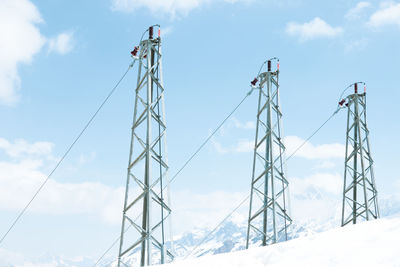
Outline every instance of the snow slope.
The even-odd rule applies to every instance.
[[[205,240],[202,239],[212,230],[208,228],[198,228],[174,238],[174,245],[175,249],[174,254],[177,261],[188,256],[191,258],[243,250],[245,249],[247,230],[247,222],[246,218],[235,215],[224,223],[212,234]],[[290,227],[288,234],[289,239],[300,238],[298,237],[306,236],[320,232],[323,232],[338,226],[339,219],[332,218],[326,221],[318,222],[313,220],[293,223]],[[140,257],[140,246],[131,252],[128,256],[123,257],[123,262],[130,266],[138,266]],[[114,254],[111,259],[105,259],[98,265],[104,267],[117,267],[117,262]],[[159,258],[159,255],[154,254],[154,258]],[[199,246],[196,246],[201,242],[203,243]],[[268,229],[272,229],[271,224]]]
[[[389,266],[400,266],[400,216],[386,218],[352,225],[341,228],[337,228],[321,233],[317,233],[269,246],[254,248],[248,250],[202,257],[183,261],[178,260],[171,264],[162,265],[162,267],[248,267],[275,266]]]

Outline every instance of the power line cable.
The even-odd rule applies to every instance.
[[[217,127],[205,140],[199,147],[183,165],[171,179],[168,183],[172,183],[175,179],[183,170],[190,162],[201,150],[210,140],[234,113],[251,94],[255,88],[252,88],[244,97],[239,103]],[[237,211],[248,199],[251,196],[249,195],[240,202],[238,206],[233,209],[209,234],[203,239],[201,241],[185,258],[185,259],[193,253],[202,243],[206,241],[208,237],[218,229],[227,219],[231,217],[233,213]],[[316,133],[320,131],[322,127],[323,127],[337,114],[341,107],[338,107],[336,111],[319,127],[299,146],[295,150],[292,154],[288,156],[284,162],[285,163],[297,153]],[[119,236],[106,251],[102,255],[97,261],[94,266],[96,266],[100,261],[112,248],[119,240],[120,238]]]
[[[170,180],[169,183],[172,183],[175,179],[183,170],[189,163],[201,150],[211,139],[225,123],[236,111],[243,103],[252,93],[255,89],[253,87],[242,99],[229,114],[225,118],[218,126],[205,140],[186,162],[183,165]]]
[[[237,211],[249,198],[250,194],[239,203],[224,219],[215,227],[197,244],[184,258],[185,259],[186,259],[196,251],[198,247],[199,247],[217,230],[225,221],[231,217],[233,213]],[[312,137],[336,115],[341,108],[339,106],[336,111],[319,127],[298,147],[295,150],[284,162],[285,163],[297,153]]]
[[[120,238],[120,235],[110,246],[105,252],[101,255],[93,266],[93,267],[98,265],[96,264],[100,264],[99,263],[110,250],[119,242]],[[131,227],[131,223],[125,230],[124,233]],[[110,263],[113,261],[114,261],[113,259]]]
[[[202,149],[211,139],[226,122],[236,111],[243,103],[252,93],[255,89],[253,87],[241,100],[234,108],[224,119],[215,129],[203,142],[188,159],[169,181],[169,183],[162,189],[164,189],[175,180],[177,176],[181,173],[190,162]],[[102,259],[112,248],[120,239],[120,237],[118,237],[112,244],[102,255],[96,262],[93,266],[96,266]],[[135,220],[139,218],[140,214]],[[129,226],[128,228],[125,230],[128,230]]]
[[[304,141],[301,145],[294,150],[294,152],[286,158],[285,163],[297,153],[312,137],[318,132],[338,113],[341,108],[342,107],[338,107],[336,111],[333,113],[332,114],[322,125],[318,128],[305,140]]]
[[[201,150],[203,148],[225,123],[251,94],[255,88],[252,88],[239,103],[218,126],[205,140],[199,147],[183,165],[171,179],[168,183],[172,183],[175,179],[183,170],[190,162]],[[231,217],[233,213],[237,211],[248,199],[251,196],[249,195],[240,202],[238,206],[237,206],[203,239],[201,241],[185,258],[185,259],[193,253],[202,243],[206,241],[208,237],[218,229],[227,219]],[[288,156],[284,162],[285,163],[293,157],[313,136],[317,133],[338,113],[341,108],[339,105],[336,111],[323,123],[298,147],[295,150],[292,154]],[[119,236],[113,243],[102,255],[95,264],[95,267],[100,261],[112,248],[119,240],[120,238]],[[265,61],[261,67],[259,72],[261,72],[261,68],[264,66],[267,61]],[[269,60],[275,59],[280,60],[276,58],[273,58]]]
[[[69,153],[77,142],[81,137],[90,125],[100,111],[115,91],[126,75],[133,66],[136,60],[133,60],[129,65],[125,72],[115,85],[101,104],[91,117],[89,120],[72,143],[68,148],[61,158],[57,163],[50,173],[42,183],[29,201],[24,207],[15,219],[4,235],[1,237],[0,244],[1,244],[7,236],[27,210],[33,201],[38,195],[51,177],[58,168]]]

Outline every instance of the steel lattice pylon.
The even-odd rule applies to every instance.
[[[269,59],[267,68],[267,72],[263,72],[256,77],[251,84],[259,90],[256,130],[254,153],[253,159],[250,201],[247,236],[246,247],[247,249],[251,243],[260,243],[264,246],[278,242],[282,240],[287,240],[288,227],[292,221],[287,211],[288,199],[288,182],[284,172],[284,157],[285,147],[282,141],[282,115],[279,104],[279,65],[275,72],[271,71],[271,62]],[[259,78],[260,82],[257,88],[256,86]]]
[[[171,210],[166,200],[165,189],[168,182],[166,176],[168,168],[166,153],[166,129],[164,105],[164,89],[162,81],[161,50],[161,39],[159,33],[158,38],[153,38],[153,25],[149,30],[149,38],[140,42],[140,46],[135,48],[131,53],[139,62],[134,114],[133,120],[127,179],[126,186],[118,261],[118,266],[127,266],[122,257],[140,250],[140,266],[144,266],[162,263],[172,260],[173,256],[167,247],[166,238],[166,219],[170,216]]]
[[[371,156],[369,138],[369,131],[367,127],[366,116],[366,92],[359,94],[357,88],[357,82],[354,86],[355,92],[339,103],[342,107],[346,102],[348,113],[347,117],[346,146],[343,194],[342,211],[342,216],[341,225],[344,226],[350,223],[356,224],[357,220],[369,220],[379,218],[379,212],[377,196],[377,191],[375,183],[373,168],[373,161]]]

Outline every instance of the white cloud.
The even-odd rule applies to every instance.
[[[4,138],[0,138],[0,150],[6,151],[4,152],[11,157],[16,158],[23,156],[46,156],[51,154],[54,145],[49,142],[35,142],[31,144],[26,141],[22,139],[16,139],[13,144]]]
[[[322,162],[318,164],[313,168],[316,169],[330,169],[336,167],[336,164],[334,162],[330,161],[322,161]]]
[[[73,32],[65,32],[60,34],[55,37],[48,40],[48,46],[49,52],[54,52],[59,54],[64,55],[70,52],[74,47],[74,37]]]
[[[49,51],[65,54],[69,52],[73,47],[73,34],[66,32],[59,35],[53,39],[48,40],[45,36],[42,35],[38,27],[43,21],[42,17],[34,4],[28,0],[1,0],[0,17],[0,104],[9,105],[13,105],[18,101],[19,97],[18,91],[21,89],[21,80],[18,71],[18,67],[23,64],[31,64],[34,56],[38,54],[46,43],[49,45]]]
[[[11,159],[11,161],[0,161],[0,210],[7,210],[20,211],[33,195],[47,176],[48,175],[41,170],[48,165],[53,163],[54,157],[52,154],[53,144],[48,142],[41,142],[29,143],[21,139],[12,143],[0,137],[0,149],[4,151]],[[52,214],[85,214],[98,216],[106,222],[113,223],[120,223],[124,192],[124,188],[115,188],[99,183],[61,183],[54,180],[50,179],[46,185],[30,207],[29,212]],[[35,159],[31,159],[34,155]]]
[[[312,20],[303,24],[301,24],[294,22],[289,22],[286,27],[286,33],[292,36],[297,36],[301,42],[318,38],[327,37],[331,38],[336,36],[342,33],[343,29],[340,27],[333,27],[326,23],[325,21],[318,17],[317,17]]]
[[[362,50],[366,48],[368,44],[368,40],[366,38],[362,38],[358,40],[351,41],[345,44],[345,51],[348,52],[357,51]]]
[[[170,35],[174,30],[175,29],[171,26],[166,26],[168,27],[163,27],[161,30],[161,36],[164,37]]]
[[[173,18],[177,16],[184,16],[188,15],[191,11],[202,6],[216,2],[225,2],[230,4],[234,4],[240,2],[251,2],[251,0],[112,0],[112,9],[116,11],[127,12],[133,12],[139,9],[148,9],[152,14],[157,15],[168,15]]]
[[[395,3],[389,2],[391,3],[387,3],[383,4],[379,10],[372,14],[367,24],[373,27],[380,27],[388,25],[396,25],[400,27],[400,3]]]
[[[246,197],[249,192],[248,191],[242,192],[233,192],[217,191],[209,193],[195,193],[189,190],[174,192],[172,200],[173,218],[173,226],[176,230],[175,235],[192,229],[196,227],[213,227],[218,223],[242,201]],[[246,202],[238,212],[238,216],[245,215],[248,211],[248,205]]]
[[[231,146],[225,147],[220,143],[213,138],[211,141],[214,149],[215,149],[217,153],[221,154],[234,153],[247,153],[253,151],[254,147],[254,141],[243,139],[239,140],[236,144]]]
[[[222,146],[223,145],[214,139],[216,138],[212,138],[211,141],[212,144],[214,149],[215,149],[217,153],[222,154],[224,154],[232,152],[230,148],[226,148]]]
[[[250,152],[254,151],[254,147],[255,145],[254,141],[250,140],[239,140],[237,144],[234,149],[235,152],[240,152],[238,153],[245,152]],[[262,152],[262,149],[261,150]]]
[[[20,78],[18,74],[17,68],[21,63],[26,64],[31,63],[33,56],[40,51],[46,40],[37,27],[37,25],[43,21],[36,7],[30,1],[26,0],[14,1],[16,0],[2,0],[0,11],[0,73],[0,103],[8,105],[15,104],[18,99],[18,91],[20,88]]]
[[[314,160],[315,159],[335,159],[344,157],[345,149],[345,145],[340,144],[336,143],[330,144],[314,145],[310,142],[306,142],[293,156],[296,157]],[[212,141],[213,146],[216,151],[221,154],[232,153],[246,153],[254,151],[254,140],[243,139],[239,139],[236,144],[229,146],[225,147],[220,143],[213,138]],[[289,156],[303,144],[305,140],[299,137],[295,136],[288,136],[284,138],[284,144],[286,147],[286,156]],[[278,150],[278,146],[275,146],[274,149]],[[259,149],[262,149],[259,151],[263,151],[263,147]]]
[[[237,144],[228,147],[224,147],[221,143],[217,141],[217,138],[212,138],[211,141],[214,148],[217,152],[221,154],[232,153],[236,153],[247,152],[252,151],[254,146],[254,142],[247,139],[239,139]],[[236,133],[238,129],[239,130],[255,130],[257,124],[253,121],[248,121],[242,122],[237,119],[233,117],[219,130],[219,137],[225,136],[232,133]],[[212,132],[210,129],[210,133]]]
[[[230,120],[233,124],[235,128],[240,129],[244,129],[249,130],[254,129],[256,128],[256,124],[255,121],[247,121],[243,123],[241,122],[237,119],[233,117]]]
[[[306,142],[302,147],[302,148],[298,150],[294,156],[309,159],[327,159],[344,158],[345,152],[345,145],[337,143],[331,144],[314,145],[310,142]],[[287,149],[286,151],[286,155],[291,155],[302,143],[303,145],[304,140],[296,136],[288,136],[284,138],[284,143]]]
[[[365,10],[366,9],[372,5],[368,2],[362,1],[363,2],[358,2],[356,6],[348,11],[345,16],[346,19],[350,20],[354,20],[358,19],[362,17],[362,14]]]
[[[113,223],[118,223],[120,220],[123,200],[124,188],[113,188],[100,183],[79,183],[75,184],[69,183],[61,183],[50,179],[44,188],[32,204],[28,212],[50,214],[85,214],[98,216],[106,222]],[[0,209],[7,210],[20,211],[33,195],[47,175],[40,170],[43,165],[43,160],[23,160],[17,163],[0,162]]]
[[[81,214],[98,217],[107,223],[116,224],[121,224],[122,210],[125,188],[121,187],[112,187],[98,182],[62,183],[50,178],[27,212],[39,214],[74,215]],[[23,140],[13,143],[2,138],[0,141],[1,147],[11,159],[11,161],[0,161],[0,210],[20,211],[32,197],[47,175],[42,169],[48,164],[47,158],[52,157],[53,144],[46,142],[29,143]],[[177,191],[172,195],[175,227],[181,232],[197,226],[205,226],[214,224],[231,209],[245,197],[245,193],[233,193],[220,191],[203,194],[186,191]],[[96,156],[90,152],[89,156]],[[30,158],[34,155],[35,159]]]
[[[121,214],[123,202],[124,187],[113,187],[100,183],[89,182],[75,183],[61,183],[51,179],[32,204],[28,212],[39,214],[73,215],[80,214],[99,217],[104,222],[119,225],[121,221]],[[241,192],[216,191],[204,193],[200,193],[187,190],[173,191],[172,204],[173,215],[172,220],[175,235],[199,227],[213,227],[218,223],[242,201],[249,194],[249,187]],[[340,174],[322,173],[316,173],[310,176],[299,178],[289,176],[289,186],[293,196],[292,207],[295,219],[319,219],[328,217],[335,213],[337,203],[340,199],[340,195],[342,184],[342,178]],[[35,160],[23,158],[30,153],[16,153],[21,159],[12,158],[13,162],[0,161],[0,210],[20,211],[46,177],[45,173],[41,169],[46,162],[45,158],[52,153],[51,146],[45,153],[38,153]],[[237,212],[239,217],[246,218],[248,210],[248,203],[245,203]],[[30,144],[25,142],[27,147],[35,147]],[[11,144],[11,142],[2,142]]]
[[[85,164],[91,162],[95,159],[97,155],[95,151],[94,153],[93,151],[88,154],[80,154],[79,159],[79,164]]]
[[[310,220],[325,221],[330,218],[339,216],[340,211],[341,195],[343,184],[343,179],[341,175],[336,173],[335,174],[329,173],[316,173],[309,176],[301,178],[293,177],[289,177],[289,184],[292,200],[292,206],[293,218],[297,220]]]
[[[89,182],[77,183],[61,183],[50,179],[28,210],[29,213],[43,214],[72,215],[82,214],[101,218],[104,222],[119,225],[121,221],[123,201],[125,189],[121,187],[116,188],[100,183]],[[203,227],[216,224],[226,214],[245,197],[245,193],[216,192],[201,194],[188,191],[178,191],[173,193],[173,221],[176,234],[189,230],[195,227]],[[0,162],[0,210],[20,211],[33,195],[46,176],[40,169],[43,165],[43,160],[24,160],[17,163]]]
[[[299,178],[295,177],[289,177],[289,186],[291,198],[291,213],[294,219],[299,220],[308,220],[325,221],[329,218],[337,216],[340,211],[341,195],[343,183],[342,175],[335,173],[327,173],[319,172],[311,175]],[[184,191],[174,192],[173,197],[173,220],[174,228],[178,229],[177,234],[193,229],[195,227],[207,227],[211,228],[215,226],[241,202],[249,193],[250,187],[241,192],[232,192],[219,191],[208,193],[195,193],[191,191]],[[244,221],[247,217],[249,204],[247,200],[236,212],[237,216],[241,218],[237,221]]]
[[[343,182],[342,175],[337,174],[325,173],[317,173],[312,175],[305,178],[291,178],[291,191],[293,195],[304,196],[311,191],[316,190],[322,194],[328,193],[331,194],[338,195],[342,192]]]

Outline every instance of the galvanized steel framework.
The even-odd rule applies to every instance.
[[[123,214],[118,262],[118,266],[127,265],[123,261],[124,256],[140,249],[140,266],[144,266],[168,262],[174,257],[166,246],[166,229],[167,217],[170,216],[171,210],[166,199],[165,188],[167,183],[166,174],[168,169],[166,153],[166,129],[164,105],[164,89],[162,81],[161,48],[161,37],[153,38],[153,27],[149,27],[149,39],[142,41],[136,51],[140,54],[136,57],[139,62],[134,113],[133,120],[126,189]]]
[[[284,172],[284,155],[285,147],[282,141],[282,115],[279,103],[279,69],[275,71],[271,71],[271,61],[268,61],[267,72],[262,73],[256,78],[260,80],[258,87],[259,92],[255,142],[253,161],[250,203],[247,236],[246,249],[252,244],[262,243],[263,246],[287,239],[288,227],[292,221],[287,212],[288,198],[288,182]],[[256,79],[251,83],[255,86],[257,81]]]
[[[365,91],[361,94],[357,92],[357,84],[354,83],[355,93],[348,96],[341,104],[347,100],[347,115],[346,146],[344,180],[342,210],[342,216],[341,225],[344,226],[350,223],[356,224],[359,221],[369,220],[379,218],[379,211],[373,167],[373,161],[371,155],[369,137],[369,132],[366,119],[366,95]]]

